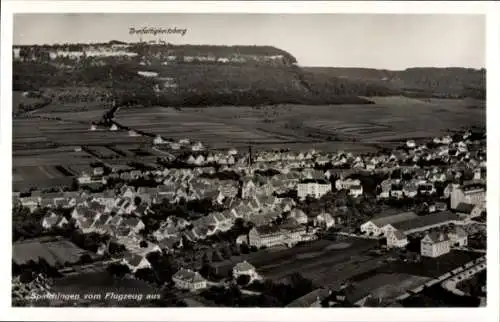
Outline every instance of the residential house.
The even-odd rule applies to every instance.
[[[448,236],[443,233],[433,232],[426,235],[421,241],[421,256],[430,257],[435,258],[450,252],[450,240]]]
[[[135,197],[136,193],[136,191],[134,187],[128,186],[126,185],[121,187],[120,191],[122,198],[127,198],[132,199]]]
[[[51,212],[51,213],[45,216],[42,220],[42,227],[45,229],[51,229],[55,227],[59,227],[59,228],[63,227],[68,224],[69,224],[69,222],[64,216],[55,214],[56,213]]]
[[[397,198],[398,199],[404,197],[403,186],[402,184],[398,182],[399,183],[392,183],[391,186],[390,196],[393,198]]]
[[[78,220],[82,219],[86,220],[92,218],[93,218],[99,214],[99,213],[90,209],[89,207],[85,206],[78,206],[73,209],[73,210],[71,214],[71,218]]]
[[[379,199],[386,199],[390,197],[392,182],[391,184],[390,180],[384,180],[380,185],[380,192],[378,196]]]
[[[207,288],[207,280],[202,277],[199,273],[188,269],[180,269],[177,273],[173,275],[172,279],[176,287],[180,289],[186,289],[192,291],[198,291]]]
[[[289,218],[291,218],[295,219],[297,223],[302,224],[307,224],[308,222],[308,217],[301,209],[295,208],[294,209],[290,211]]]
[[[132,274],[141,269],[147,268],[151,268],[151,263],[147,260],[146,256],[142,256],[135,254],[129,254],[129,255],[122,259],[122,264],[126,265],[131,270]]]
[[[413,198],[417,196],[418,192],[418,186],[415,184],[411,182],[403,185],[403,195],[408,198]]]
[[[451,246],[453,246],[466,247],[468,243],[468,236],[466,232],[462,227],[456,226],[455,229],[448,233],[448,237],[450,241]]]
[[[291,198],[283,198],[285,199],[281,199],[281,208],[283,212],[291,211],[295,205],[295,203],[293,199]]]
[[[299,198],[304,199],[308,196],[314,197],[315,198],[319,198],[332,190],[332,186],[331,183],[325,180],[304,180],[298,184],[297,189],[297,194]]]
[[[119,215],[116,215],[112,217],[111,220],[108,221],[107,225],[108,225],[115,228],[121,225],[122,221],[123,221],[123,217]]]
[[[359,197],[363,195],[363,187],[360,185],[356,185],[358,186],[351,186],[349,190],[349,195],[350,195],[355,198]]]
[[[135,210],[136,206],[134,203],[133,199],[132,199],[128,197],[122,197],[124,198],[117,199],[115,205],[115,211],[119,214],[130,214]]]
[[[408,240],[405,234],[404,234],[398,230],[394,230],[394,231],[389,232],[387,236],[387,247],[390,248],[395,248],[393,247],[401,248],[406,247],[407,243],[408,245]]]
[[[22,207],[27,208],[32,212],[39,206],[41,199],[40,197],[36,197],[30,196],[32,197],[23,197],[19,198]]]
[[[448,207],[446,203],[444,202],[437,202],[436,201],[435,206],[436,211],[440,212],[445,211],[446,211]]]
[[[335,186],[336,190],[350,190],[352,186],[353,187],[356,187],[361,185],[361,183],[359,179],[339,179],[335,181]]]
[[[182,239],[183,238],[175,236],[177,237],[167,237],[159,240],[158,243],[159,247],[161,248],[164,253],[169,253],[173,251],[174,249],[182,247]]]
[[[326,228],[327,230],[335,225],[335,221],[331,214],[323,212],[322,211],[315,219],[315,223],[317,226],[321,226]]]
[[[160,240],[171,237],[174,237],[178,235],[178,231],[174,225],[172,224],[162,227],[161,227],[153,233],[153,236],[158,240]]]
[[[459,203],[455,209],[453,210],[458,214],[464,216],[471,216],[473,211],[476,207],[474,204],[463,203]]]
[[[424,184],[419,184],[418,187],[418,192],[423,195],[431,195],[436,193],[436,190],[433,183],[426,183]]]
[[[143,222],[138,218],[134,217],[130,217],[123,220],[120,224],[120,225],[131,229],[134,233],[138,233],[140,231],[145,228],[145,226]]]
[[[235,265],[232,271],[233,275],[233,278],[236,280],[239,276],[246,275],[250,277],[250,281],[252,281],[260,278],[259,274],[256,272],[256,268],[245,260],[245,261],[239,263]]]

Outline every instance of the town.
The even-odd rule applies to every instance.
[[[304,151],[241,149],[213,149],[201,142],[192,142],[189,138],[175,140],[156,135],[145,145],[165,155],[155,163],[111,166],[103,162],[80,168],[80,174],[70,187],[13,191],[13,305],[45,305],[39,301],[33,301],[33,294],[62,293],[77,289],[87,293],[97,288],[120,293],[113,288],[156,290],[162,295],[160,299],[134,305],[147,306],[328,307],[399,306],[484,306],[486,295],[486,135],[483,129],[473,128],[445,136],[419,140],[408,140],[396,148],[372,153],[356,154],[349,152],[326,153],[312,149]],[[89,131],[95,131],[103,125],[89,123]],[[51,301],[51,305],[66,306],[67,302]],[[89,300],[88,305],[108,305],[112,302],[95,303]],[[119,129],[115,124],[108,125],[111,132]]]

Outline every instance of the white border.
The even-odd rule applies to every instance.
[[[261,1],[243,2],[224,1],[218,2],[190,2],[186,1],[168,2],[151,1],[147,2],[119,1],[2,1],[1,20],[1,69],[2,73],[1,90],[1,127],[0,146],[3,157],[1,171],[2,192],[0,196],[6,220],[3,224],[5,233],[1,234],[4,259],[0,265],[1,287],[1,317],[10,320],[27,321],[31,320],[74,321],[112,320],[123,321],[141,321],[156,320],[179,321],[382,321],[498,321],[498,249],[499,217],[498,198],[500,194],[498,189],[500,160],[499,155],[500,144],[498,129],[500,93],[496,87],[500,80],[499,66],[500,62],[500,22],[500,6],[492,1],[404,2],[337,1],[333,2],[268,2]],[[203,308],[181,309],[176,308],[162,309],[133,309],[109,308],[103,309],[43,308],[10,308],[11,218],[10,214],[11,194],[11,135],[11,76],[12,16],[13,12],[26,13],[89,12],[144,13],[151,12],[192,13],[395,13],[487,14],[487,54],[488,108],[488,215],[488,304],[487,308],[461,309],[368,309],[259,309]]]

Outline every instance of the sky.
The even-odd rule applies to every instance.
[[[287,51],[293,55],[301,66],[358,67],[399,70],[412,67],[454,67],[485,68],[486,36],[485,17],[481,15],[437,14],[430,15],[386,14],[145,14],[95,14],[73,13],[69,14],[19,14],[14,16],[14,45],[35,44],[107,42],[114,39],[129,42],[140,41],[138,34],[130,34],[130,28],[167,28],[187,29],[185,34],[142,35],[143,40],[161,39],[174,44],[245,45],[271,45]]]

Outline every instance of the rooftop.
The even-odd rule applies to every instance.
[[[418,217],[418,215],[413,212],[406,212],[402,213],[396,214],[383,215],[380,217],[371,220],[371,222],[375,224],[376,226],[381,228],[382,227],[388,224],[393,224],[407,221]]]
[[[444,223],[450,221],[458,221],[459,219],[458,215],[452,213],[447,211],[437,213],[423,216],[417,216],[416,218],[402,222],[396,223],[392,225],[397,229],[403,232],[428,226]]]

